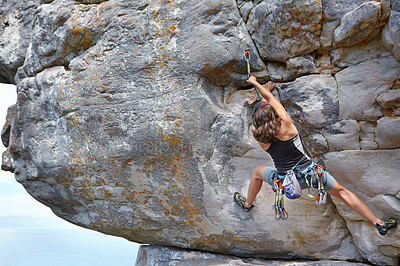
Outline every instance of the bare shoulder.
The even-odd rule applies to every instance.
[[[280,128],[278,134],[278,139],[282,140],[283,141],[289,140],[298,135],[298,131],[295,125],[290,121],[290,123],[283,123]]]

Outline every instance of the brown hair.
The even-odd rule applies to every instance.
[[[270,105],[266,105],[257,111],[252,115],[253,125],[254,126],[253,135],[256,140],[265,143],[270,143],[277,140],[277,136],[279,129],[281,125],[281,119],[275,109]]]

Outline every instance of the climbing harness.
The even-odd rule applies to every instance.
[[[324,172],[322,166],[317,164],[313,164],[313,165],[308,167],[307,171],[304,175],[301,171],[296,171],[298,169],[295,169],[296,175],[297,179],[298,178],[304,177],[305,179],[306,184],[308,185],[308,189],[312,188],[313,186],[313,177],[316,176],[317,184],[317,191],[316,202],[318,205],[322,204],[326,204],[327,194],[325,191],[324,184],[323,186]],[[315,197],[309,192],[309,196],[313,198]]]
[[[278,179],[273,182],[273,189],[275,193],[275,203],[273,207],[274,207],[275,211],[275,219],[277,220],[281,220],[279,219],[285,220],[288,218],[288,214],[284,207],[283,190],[282,182]]]
[[[301,196],[301,188],[298,183],[298,179],[304,178],[307,185],[309,189],[313,187],[313,180],[317,181],[316,187],[317,189],[316,204],[320,205],[322,204],[326,204],[327,196],[323,183],[324,175],[323,166],[313,163],[307,168],[300,171],[299,167],[296,165],[292,170],[288,170],[283,182],[281,180],[279,177],[274,181],[272,187],[275,194],[275,199],[273,207],[275,211],[275,219],[280,220],[280,219],[285,220],[288,218],[288,214],[284,207],[284,199],[283,195],[291,199],[297,198]],[[285,183],[289,182],[285,180],[289,180],[292,182],[290,186],[285,187]],[[299,188],[295,189],[298,184]],[[300,189],[300,192],[297,190]],[[315,198],[309,193],[312,197]]]
[[[247,78],[249,79],[251,75],[250,72],[250,53],[249,49],[246,49],[245,54],[244,52],[243,56],[246,61],[247,65],[247,71],[248,73]],[[262,101],[262,98],[259,93],[257,89],[254,87],[255,90],[260,101],[261,99]]]

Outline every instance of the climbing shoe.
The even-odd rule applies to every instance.
[[[384,221],[384,225],[375,224],[377,225],[375,225],[381,235],[387,235],[385,234],[389,231],[388,230],[397,226],[397,221],[395,219],[391,218],[383,220]]]
[[[245,212],[249,212],[254,205],[250,206],[252,207],[247,207],[245,206],[246,198],[243,197],[240,193],[236,192],[234,194],[234,200]]]

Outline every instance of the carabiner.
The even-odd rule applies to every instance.
[[[250,60],[250,49],[249,51],[248,47],[243,55],[244,59],[246,60]]]
[[[275,206],[275,218],[276,220],[280,220],[282,218],[282,214],[280,208],[277,206]]]
[[[250,53],[249,49],[246,49],[245,54],[244,52],[243,57],[246,61],[247,65],[248,78],[250,78],[251,74],[250,73]]]
[[[317,164],[315,166],[316,171],[318,175],[319,176],[323,175],[323,169],[321,165]]]
[[[322,199],[321,204],[326,204],[327,196],[327,194],[324,190],[320,193],[324,193],[322,195]]]
[[[288,214],[286,210],[284,209],[286,208],[282,208],[282,220],[286,220],[288,218]]]
[[[273,190],[274,192],[278,190],[279,188],[279,184],[278,186],[279,180],[280,179],[278,179],[274,181],[273,184]]]
[[[317,197],[316,198],[316,202],[318,205],[325,204],[326,204],[326,200],[327,196],[326,192],[322,189],[323,190],[319,190],[318,193]]]

